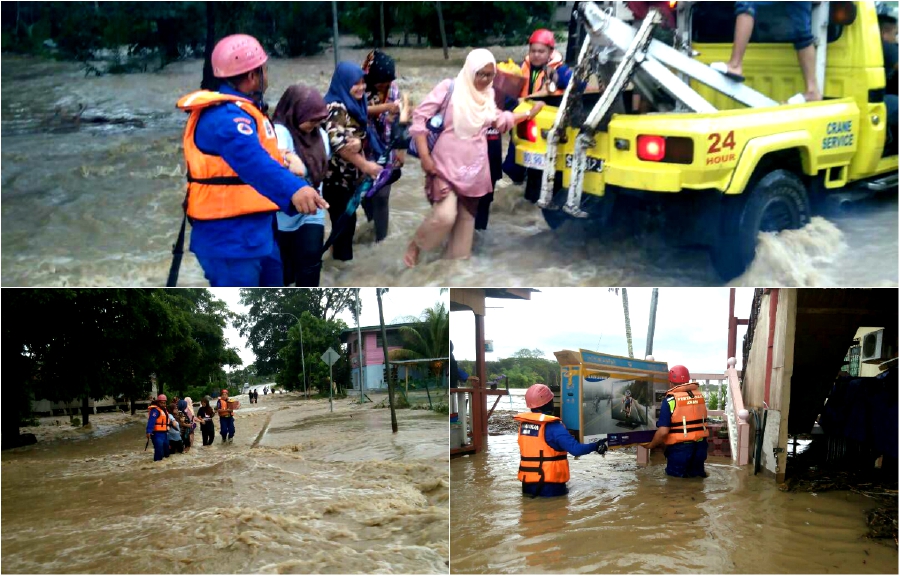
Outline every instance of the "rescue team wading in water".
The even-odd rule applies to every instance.
[[[290,216],[298,213],[311,214],[329,206],[308,181],[293,174],[285,165],[273,125],[264,111],[263,95],[268,87],[267,55],[257,40],[250,36],[238,34],[226,37],[217,44],[211,56],[214,76],[222,81],[218,91],[199,91],[187,95],[178,101],[178,107],[190,114],[183,138],[188,184],[185,213],[192,223],[191,246],[211,286],[283,286],[282,264],[275,238],[274,214],[280,210]]]
[[[669,380],[673,387],[668,390],[661,406],[660,416],[657,422],[657,430],[651,442],[644,444],[645,448],[651,449],[665,444],[665,455],[667,460],[666,473],[671,476],[682,477],[707,477],[703,463],[706,461],[708,448],[707,411],[705,401],[696,382],[691,382],[689,372],[686,367],[679,365],[673,367],[669,373]]]
[[[607,450],[605,440],[584,444],[579,443],[566,429],[558,417],[553,416],[553,393],[545,384],[534,384],[527,391],[525,397],[526,405],[532,412],[517,414],[513,419],[519,423],[518,442],[521,454],[518,478],[522,483],[522,492],[533,497],[550,497],[568,494],[567,483],[570,477],[567,453],[579,457],[594,452],[604,456]]]

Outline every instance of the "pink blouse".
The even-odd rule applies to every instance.
[[[453,128],[453,108],[452,96],[444,114],[444,128],[431,154],[439,176],[448,182],[459,195],[470,197],[480,197],[492,192],[492,186],[487,150],[486,132],[491,126],[502,132],[510,130],[514,124],[514,113],[507,111],[499,111],[495,119],[486,123],[479,134],[469,139],[463,140],[457,137]],[[438,84],[414,111],[412,125],[409,132],[412,137],[429,132],[425,124],[434,115],[438,113],[452,81],[448,79]]]

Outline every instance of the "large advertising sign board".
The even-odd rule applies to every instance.
[[[609,447],[619,447],[651,441],[656,429],[657,409],[668,386],[668,368],[665,362],[647,361],[609,355],[582,349],[578,352],[566,350],[554,353],[561,367],[561,416],[564,424],[582,443],[606,438]]]

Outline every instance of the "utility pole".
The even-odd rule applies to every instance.
[[[441,2],[438,0],[436,3],[436,10],[438,15],[439,23],[439,27],[443,49],[444,59],[449,61],[449,55],[444,22],[441,5]]]
[[[650,314],[645,357],[652,355],[653,344],[657,306],[658,302],[658,288],[654,288],[652,292],[651,301]]]
[[[376,293],[378,302],[380,325],[384,358],[386,368],[388,384],[389,402],[390,406],[392,431],[395,434],[398,430],[395,409],[392,377],[388,357],[388,349],[385,326],[383,316],[382,292],[388,290],[385,288],[376,288]]]
[[[383,48],[386,46],[385,29],[384,1],[379,2],[380,20],[380,47]]]
[[[333,35],[334,55],[335,69],[337,68],[339,60],[339,41],[338,18],[337,2],[334,0],[332,2],[333,28]]]
[[[359,295],[360,289],[356,288],[356,314],[358,337],[358,356],[359,360],[358,371],[358,381],[360,389],[360,397],[359,401],[361,405],[364,401],[364,386],[363,371],[364,367],[363,360],[363,354],[362,350],[363,342],[361,334],[360,319],[360,304]]]

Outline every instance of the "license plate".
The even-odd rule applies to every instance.
[[[541,154],[534,153],[528,152],[524,152],[524,164],[526,168],[537,169],[543,169],[545,161],[545,155]]]
[[[588,172],[601,173],[603,169],[604,160],[588,156],[586,159],[586,171]],[[566,167],[570,169],[572,168],[573,160],[573,155],[569,154],[566,157]]]

